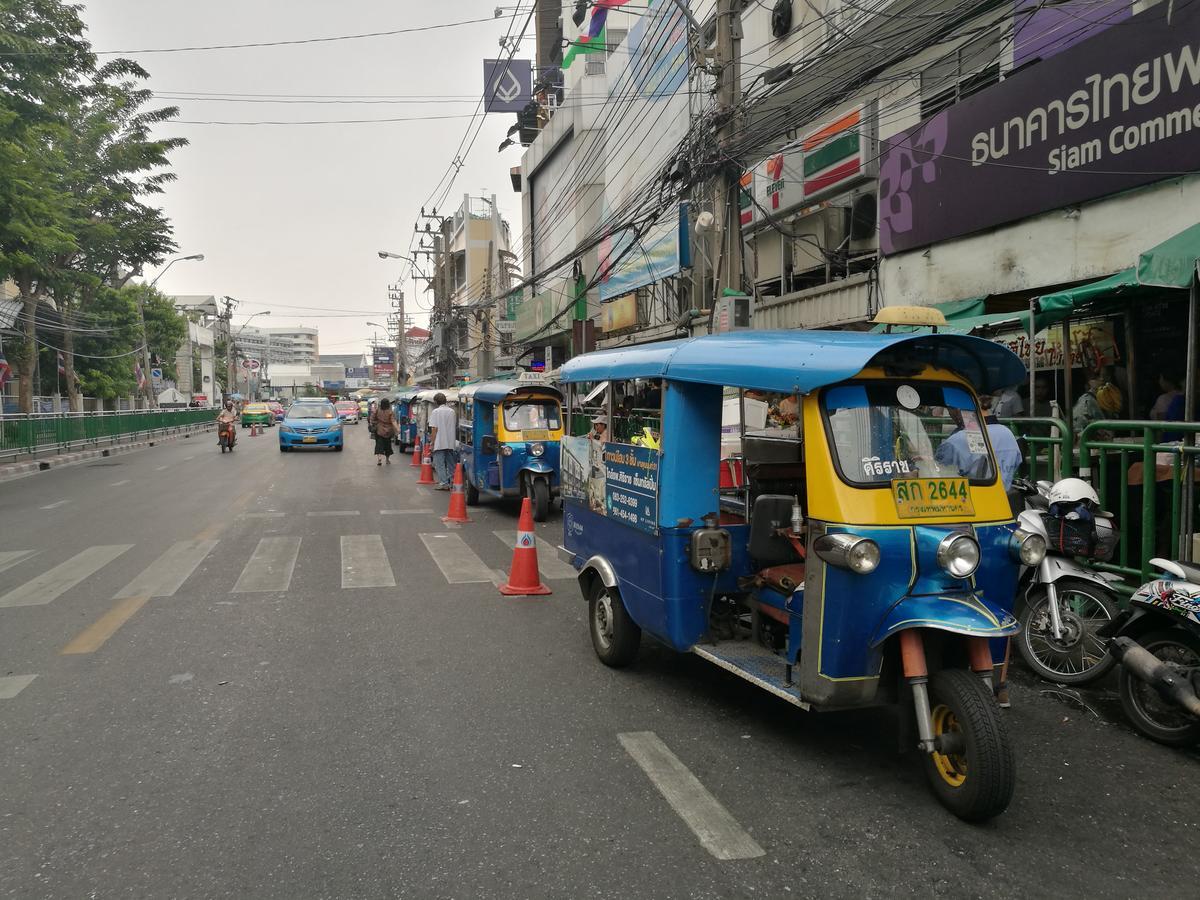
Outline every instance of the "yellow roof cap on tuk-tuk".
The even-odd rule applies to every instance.
[[[935,308],[927,306],[888,306],[880,309],[873,319],[873,323],[891,326],[935,327],[947,325],[946,320],[942,312]]]

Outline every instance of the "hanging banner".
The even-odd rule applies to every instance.
[[[1072,321],[1070,325],[1071,367],[1097,369],[1103,366],[1122,364],[1122,356],[1114,335],[1114,323],[1112,319]],[[1035,371],[1063,368],[1063,350],[1062,329],[1060,325],[1053,325],[1035,335],[1033,346]],[[1030,356],[1030,340],[1027,332],[1019,331],[994,336],[991,340],[1006,347],[1019,356],[1028,367]]]
[[[666,214],[638,240],[634,230],[628,229],[612,236],[600,246],[600,265],[603,275],[599,289],[601,301],[608,301],[678,273],[691,265],[688,220],[688,205],[683,203],[679,205],[677,216]]]
[[[600,318],[601,330],[606,334],[638,326],[638,317],[637,298],[636,293],[630,293],[610,301],[602,303],[600,307]]]

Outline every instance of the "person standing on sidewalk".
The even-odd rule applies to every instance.
[[[445,394],[438,392],[434,398],[434,408],[429,415],[432,449],[432,461],[438,483],[437,490],[450,490],[454,466],[456,418],[454,410],[446,404]]]
[[[375,450],[377,465],[383,465],[384,461],[390,464],[392,453],[392,440],[396,433],[395,418],[394,412],[390,407],[390,401],[384,397],[380,402],[378,408],[372,413],[370,421],[375,442]]]

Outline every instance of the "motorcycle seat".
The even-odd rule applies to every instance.
[[[1183,561],[1155,558],[1150,561],[1152,565],[1166,572],[1195,584],[1200,584],[1200,565]]]

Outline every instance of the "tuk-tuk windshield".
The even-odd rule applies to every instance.
[[[889,380],[835,386],[825,390],[822,404],[841,477],[854,484],[883,485],[898,477],[967,477],[977,484],[994,482],[995,468],[987,440],[984,420],[970,393],[959,386],[934,382]]]
[[[537,430],[556,430],[561,428],[561,421],[559,404],[552,400],[523,400],[504,404],[504,424],[506,429],[510,431]]]

